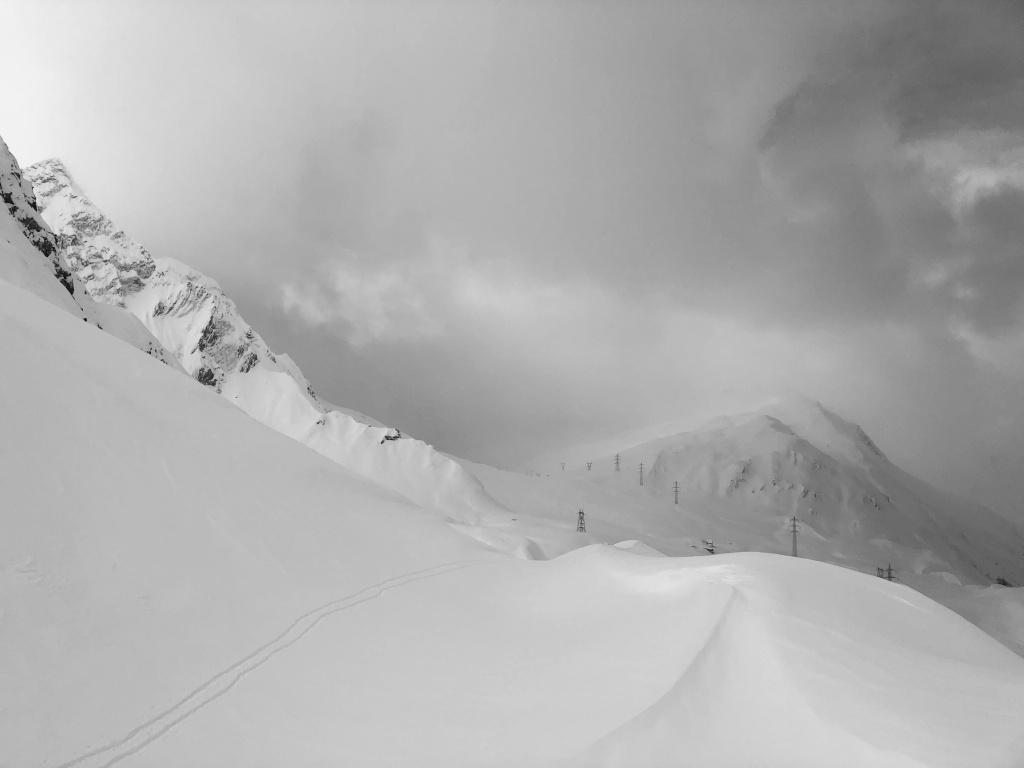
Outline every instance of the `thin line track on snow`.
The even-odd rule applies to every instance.
[[[327,617],[378,597],[392,589],[475,565],[495,561],[488,559],[475,559],[445,564],[403,574],[366,587],[345,597],[326,603],[299,616],[279,635],[199,685],[174,704],[118,739],[56,766],[55,768],[109,768],[124,759],[137,753],[199,710],[221,697],[237,685],[242,678],[297,642]]]

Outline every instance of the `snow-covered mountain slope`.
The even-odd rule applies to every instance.
[[[337,408],[320,399],[295,363],[285,355],[275,355],[240,315],[235,304],[212,279],[171,258],[153,258],[147,250],[114,225],[84,194],[58,159],[40,162],[26,169],[48,224],[58,233],[61,253],[90,296],[98,301],[128,309],[174,355],[188,373],[265,424],[309,446],[346,467],[383,484],[451,520],[477,527],[482,521],[503,519],[509,516],[460,465],[416,439],[390,440],[397,432],[355,412]]]
[[[753,553],[706,558],[656,558],[614,547],[590,546],[549,562],[502,557],[461,536],[399,497],[264,427],[206,389],[0,279],[0,464],[0,755],[11,768],[124,766],[408,766],[456,768],[531,766],[847,766],[1016,768],[1024,751],[1024,661],[954,614],[905,587],[821,563]]]
[[[74,290],[72,279],[57,251],[55,237],[40,215],[31,183],[25,178],[18,163],[5,143],[0,138],[0,200],[4,204],[0,216],[0,278],[34,293],[69,312],[82,316],[82,311],[72,297]]]
[[[593,541],[636,540],[671,555],[750,551],[791,552],[790,517],[799,518],[798,550],[801,557],[816,559],[872,574],[891,565],[899,578],[977,622],[1013,649],[1024,648],[1024,617],[1015,618],[1019,602],[1014,596],[1024,582],[1024,532],[989,510],[938,491],[894,466],[861,429],[813,401],[781,401],[758,413],[717,418],[698,430],[668,435],[604,455],[588,456],[592,466],[554,463],[539,477],[463,462],[498,500],[517,512],[517,529],[551,554],[559,553],[543,539],[545,529],[575,530],[578,510],[585,509],[587,534]],[[1019,588],[992,587],[998,594],[979,601],[976,585],[989,586],[1000,578]],[[644,486],[639,484],[639,464],[644,464]],[[620,471],[615,471],[615,453],[619,454]]]
[[[98,304],[88,297],[74,275],[68,270],[60,252],[57,239],[39,213],[33,189],[4,142],[0,138],[0,196],[7,211],[0,211],[0,278],[19,286],[179,370],[179,364],[145,328],[139,320],[122,309]]]
[[[263,427],[201,386],[6,283],[0,282],[0,457],[0,484],[3,494],[0,547],[0,761],[15,766],[54,764],[107,742],[146,719],[204,679],[277,634],[296,617],[332,599],[405,572],[486,555],[469,541],[392,494]]]
[[[755,516],[796,516],[810,533],[838,544],[855,541],[865,543],[879,540],[934,553],[940,559],[911,567],[915,570],[947,570],[972,583],[990,583],[1001,575],[1018,584],[1024,583],[1024,533],[987,509],[949,498],[891,464],[859,427],[844,421],[817,403],[803,408],[786,407],[797,417],[784,422],[774,415],[757,414],[726,420],[718,426],[627,450],[623,454],[631,464],[647,458],[648,475],[644,482],[667,495],[675,481],[690,493],[724,502],[730,507]]]
[[[716,418],[701,429],[670,435],[619,450],[620,471],[614,471],[615,456],[593,456],[591,470],[573,465],[547,472],[553,480],[564,479],[573,487],[583,483],[615,497],[636,498],[640,510],[655,509],[676,516],[675,536],[695,525],[687,516],[696,512],[702,528],[726,550],[736,535],[744,541],[735,548],[789,551],[786,520],[795,515],[800,521],[806,554],[834,562],[850,562],[851,556],[861,556],[866,570],[873,571],[871,564],[887,565],[894,546],[905,550],[898,567],[915,573],[945,571],[968,583],[991,584],[1000,576],[1015,584],[1024,584],[1024,532],[991,511],[941,492],[894,466],[861,429],[815,402],[792,400],[776,403],[762,412]],[[637,511],[636,528],[652,521],[645,511]],[[663,547],[674,536],[662,529]],[[679,485],[679,504],[675,504],[675,484]],[[644,486],[640,486],[641,463]]]

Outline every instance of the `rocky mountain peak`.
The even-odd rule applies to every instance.
[[[147,249],[114,224],[85,194],[59,159],[50,159],[29,167],[25,175],[34,185],[48,222],[58,234],[58,247],[73,272],[83,282],[86,292],[97,301],[125,308],[138,317],[196,380],[221,392],[225,377],[238,367],[248,371],[261,359],[273,360],[273,354],[239,315],[233,302],[222,292],[216,282],[174,259],[154,259]]]
[[[114,225],[89,199],[72,178],[62,161],[55,158],[34,164],[26,169],[25,176],[32,184],[48,222],[57,234],[59,250],[71,270],[82,282],[87,293],[96,299],[123,306],[123,297],[141,290],[143,283],[155,270],[154,260],[147,250]]]
[[[32,182],[26,176],[5,143],[0,138],[0,199],[11,217],[15,220],[25,237],[46,261],[52,274],[61,282],[70,294],[74,295],[74,284],[69,270],[59,255],[55,236],[45,222],[40,212]]]
[[[153,258],[147,250],[118,227],[91,202],[58,159],[31,165],[25,176],[35,184],[44,219],[58,235],[57,246],[95,301],[124,308],[137,318],[192,378],[212,389],[266,425],[305,444],[346,467],[389,486],[426,508],[441,510],[446,519],[478,520],[480,514],[504,511],[462,467],[424,443],[411,439],[394,440],[393,431],[370,418],[322,402],[298,367],[285,355],[279,360],[215,281],[172,258]]]

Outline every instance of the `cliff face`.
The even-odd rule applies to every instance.
[[[111,295],[124,296],[142,287],[142,280],[154,271],[153,260],[147,251],[114,226],[88,199],[74,183],[60,159],[49,159],[26,168],[25,176],[58,235],[60,252],[73,272],[81,279],[89,295],[101,299]]]
[[[239,314],[233,303],[213,280],[172,259],[154,259],[148,250],[118,227],[89,200],[60,160],[52,159],[33,165],[26,171],[50,223],[58,234],[59,250],[90,296],[99,302],[125,308],[145,324],[193,378],[221,393],[227,375],[248,372],[261,361],[275,363],[275,356]]]
[[[61,283],[70,294],[74,295],[74,286],[71,273],[60,258],[54,234],[44,221],[38,208],[32,184],[24,175],[18,163],[5,143],[0,138],[0,197],[8,213],[17,224],[24,236],[39,253],[45,261],[51,274]]]
[[[179,370],[179,364],[146,329],[139,320],[121,308],[95,302],[86,292],[74,272],[67,265],[63,237],[56,235],[43,217],[32,184],[6,145],[0,138],[0,232],[0,278],[30,292],[80,319]]]

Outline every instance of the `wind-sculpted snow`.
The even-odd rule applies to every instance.
[[[475,525],[486,519],[506,520],[510,514],[487,494],[477,480],[462,467],[423,442],[409,438],[391,441],[395,431],[352,411],[337,408],[320,399],[294,362],[285,355],[277,356],[239,314],[236,306],[215,281],[172,258],[153,258],[147,250],[114,225],[87,197],[59,160],[53,159],[28,167],[26,177],[32,181],[46,220],[58,234],[61,252],[89,295],[98,301],[124,308],[138,318],[193,378],[216,391],[264,424],[309,446],[347,468],[376,481],[453,521]]]
[[[728,558],[702,599],[715,603],[715,613],[702,623],[706,635],[693,649],[683,649],[683,670],[668,690],[645,709],[588,748],[574,765],[584,768],[691,765],[745,768],[754,765],[816,766],[829,764],[886,768],[932,768],[961,765],[955,755],[963,734],[952,730],[937,734],[913,720],[950,717],[949,722],[963,722],[948,709],[982,707],[988,693],[1009,697],[1019,681],[1001,678],[1007,651],[992,644],[993,657],[973,654],[977,631],[951,619],[949,612],[912,590],[827,566],[764,556]],[[974,736],[967,764],[1016,767],[1023,753],[1024,734],[1007,731],[1005,723],[990,723]],[[904,675],[908,685],[893,699],[885,699],[890,665],[912,649],[919,656]],[[973,666],[975,676],[967,688],[950,689],[949,679],[933,673],[939,660]]]
[[[0,488],[0,760],[16,768],[42,766],[335,766],[447,768],[546,766],[738,766],[938,768],[1018,768],[1024,747],[1024,661],[954,614],[906,587],[820,563],[755,553],[699,558],[654,557],[608,546],[590,546],[546,562],[503,557],[456,533],[399,497],[261,425],[214,394],[19,288],[0,279]]]

